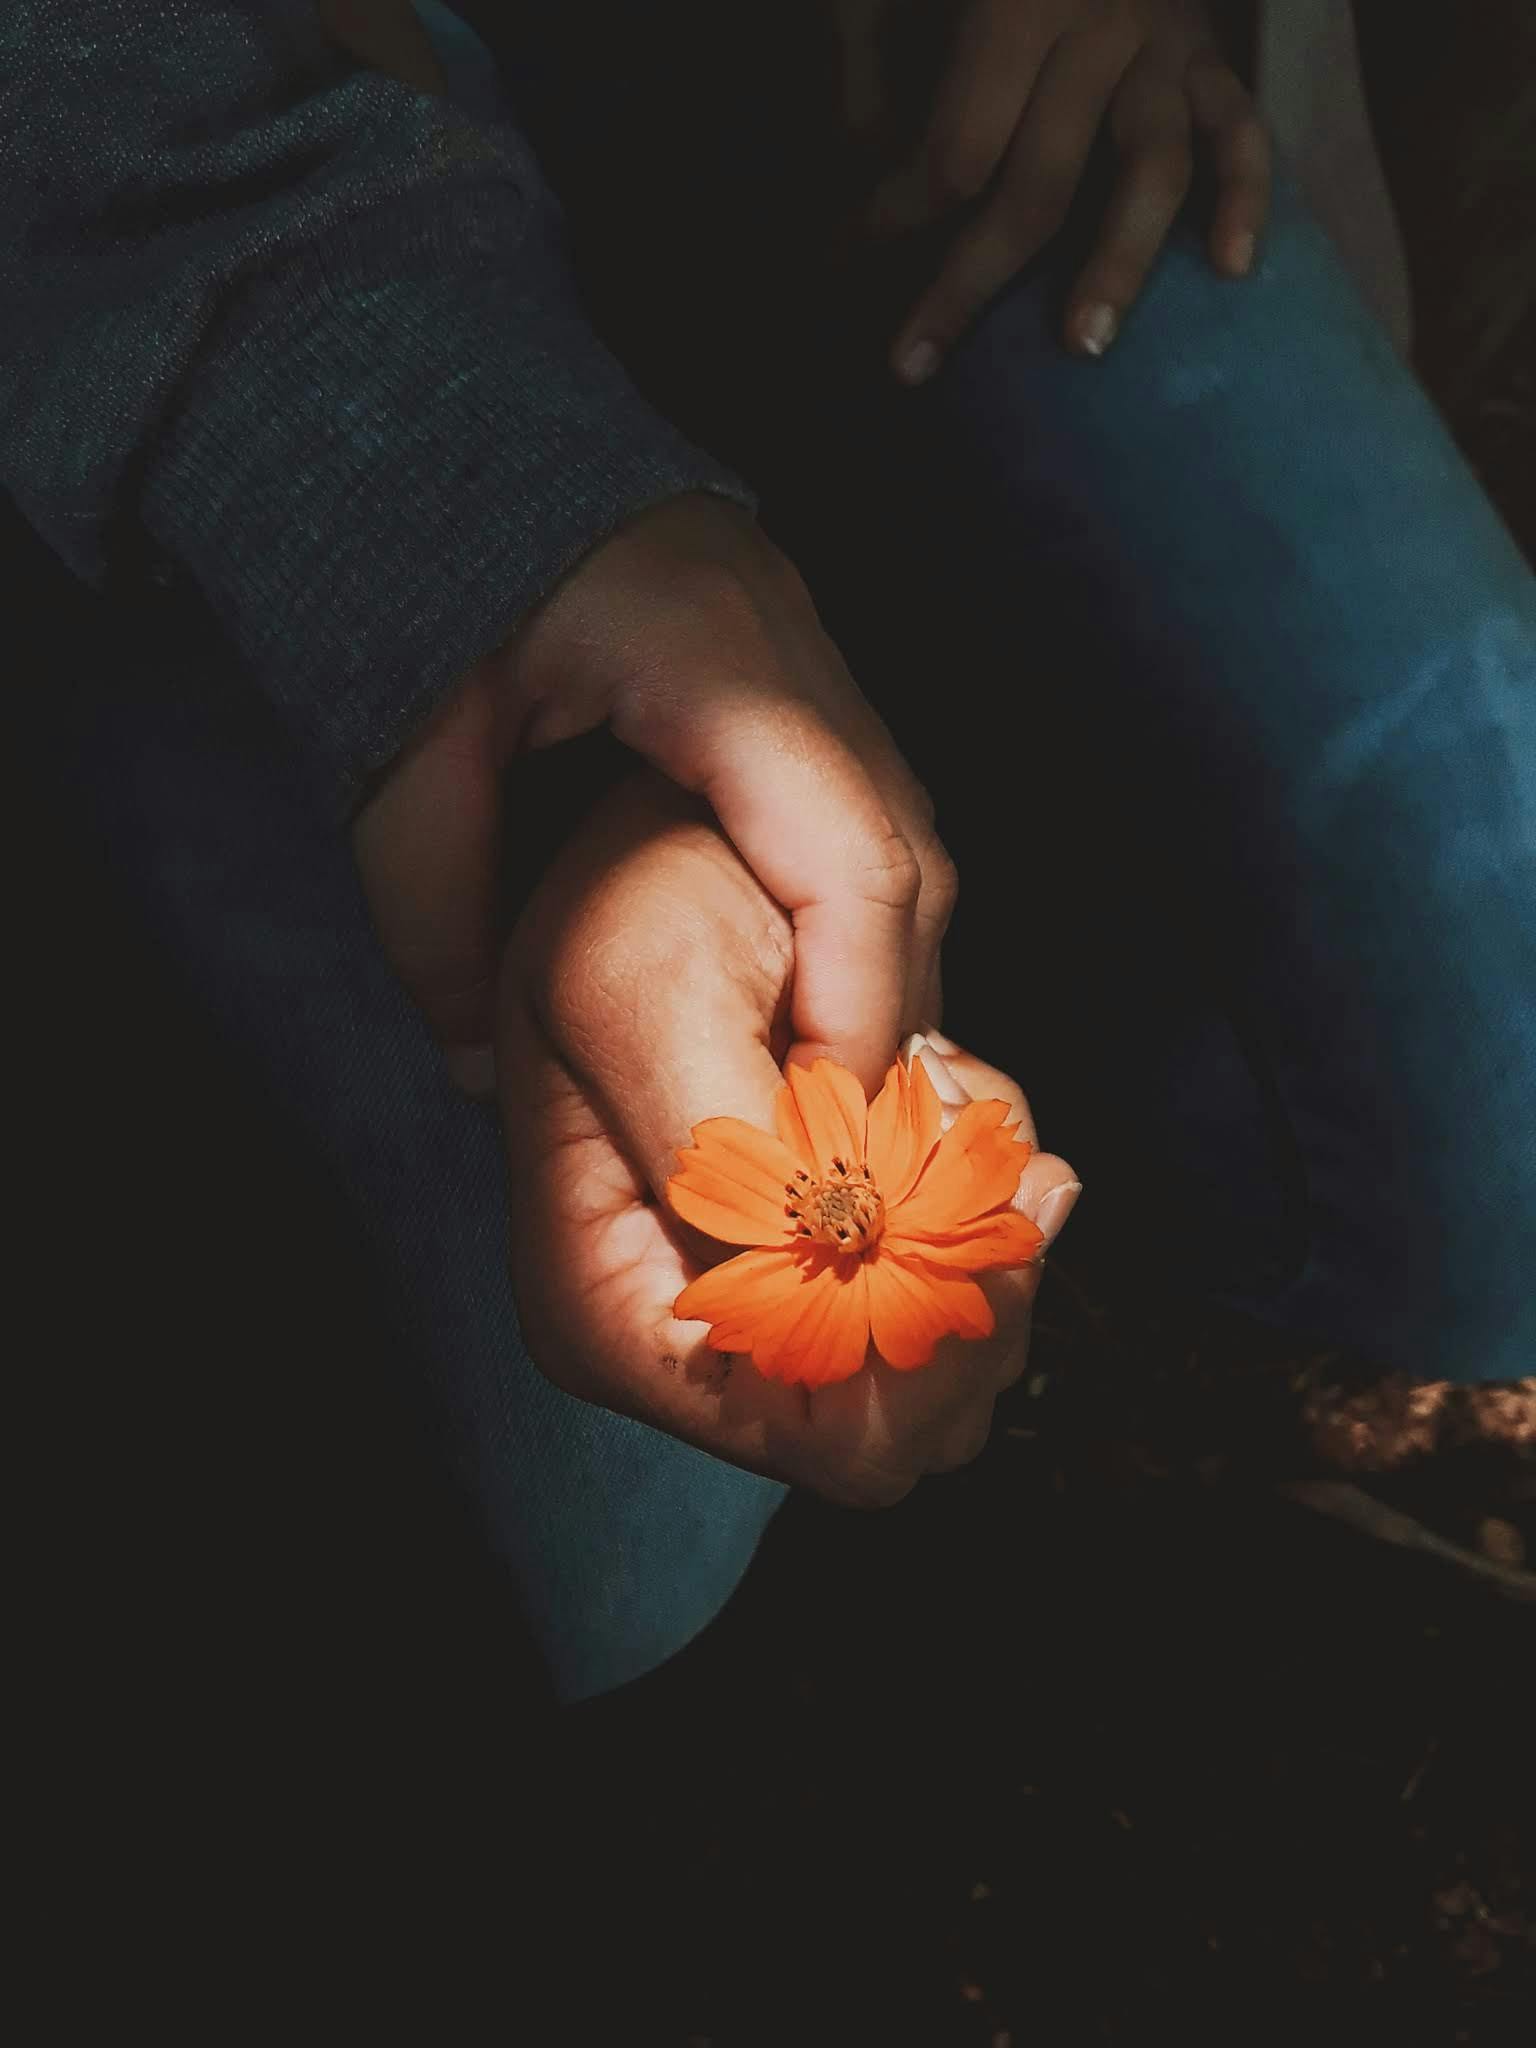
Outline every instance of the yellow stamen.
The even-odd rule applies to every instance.
[[[875,1246],[882,1232],[885,1218],[885,1203],[869,1172],[867,1162],[854,1169],[841,1159],[834,1159],[830,1176],[820,1181],[797,1173],[797,1183],[786,1183],[786,1213],[795,1225],[795,1233],[800,1239],[820,1243],[846,1253],[861,1253]]]

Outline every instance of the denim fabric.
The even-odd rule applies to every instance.
[[[1434,418],[1286,190],[1257,280],[1242,288],[1214,280],[1191,233],[1173,246],[1114,354],[1099,365],[1068,361],[1052,338],[1059,260],[1006,293],[935,385],[917,395],[832,380],[801,438],[758,434],[765,521],[800,563],[859,676],[933,786],[966,883],[951,948],[948,1024],[1027,1080],[1047,1142],[1079,1164],[1088,1188],[1071,1231],[1217,1290],[1276,1324],[1358,1345],[1423,1377],[1489,1378],[1529,1370],[1536,1346],[1527,1277],[1536,1204],[1536,971],[1529,906],[1536,841],[1536,605],[1531,578]],[[343,839],[295,786],[291,737],[210,641],[81,681],[89,713],[66,769],[74,790],[107,820],[142,913],[178,952],[196,998],[303,1122],[316,1164],[342,1187],[372,1248],[376,1279],[441,1398],[491,1543],[511,1568],[563,1699],[601,1693],[663,1662],[711,1619],[738,1582],[785,1490],[551,1389],[523,1353],[504,1263],[507,1217],[494,1116],[451,1093],[426,1034],[376,952]]]
[[[1036,559],[1117,612],[1115,659],[1094,694],[1103,715],[1134,720],[1166,804],[1183,802],[1184,892],[1223,963],[1228,1014],[1243,1020],[1245,1056],[1275,1109],[1297,1185],[1298,1269],[1277,1283],[1233,1287],[1230,1298],[1277,1324],[1345,1342],[1421,1377],[1514,1377],[1536,1366],[1536,581],[1422,394],[1343,276],[1331,247],[1284,183],[1259,278],[1244,289],[1217,280],[1188,232],[1156,273],[1119,349],[1100,365],[1067,361],[1053,334],[1053,305],[1037,290],[1008,294],[920,408],[977,522],[964,531],[997,577],[1049,526],[1054,538]],[[1199,1040],[1168,1074],[1168,1103],[1195,1114],[1204,1081]],[[1207,1115],[1186,1157],[1220,1191],[1223,1125]]]
[[[67,801],[87,806],[154,951],[176,962],[190,1001],[298,1135],[293,1170],[331,1187],[350,1213],[367,1273],[370,1318],[396,1328],[420,1378],[419,1405],[443,1415],[445,1443],[499,1557],[506,1562],[559,1698],[574,1700],[609,1689],[663,1662],[709,1621],[733,1590],[786,1489],[558,1391],[533,1367],[521,1342],[507,1268],[508,1221],[496,1111],[464,1100],[447,1082],[437,1053],[376,949],[346,842],[295,783],[291,741],[268,706],[198,648],[174,658],[128,646],[113,612],[103,609],[94,642],[79,658],[76,725],[64,762]]]

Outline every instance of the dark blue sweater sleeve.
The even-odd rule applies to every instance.
[[[586,323],[563,250],[560,212],[519,132],[360,67],[325,38],[314,5],[193,0],[0,0],[0,486],[79,576],[103,590],[149,582],[213,611],[246,668],[318,759],[341,816],[461,675],[499,643],[591,544],[647,505],[702,488],[753,506],[751,492],[650,408]]]

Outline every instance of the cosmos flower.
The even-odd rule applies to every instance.
[[[991,1305],[971,1275],[986,1268],[1030,1263],[1043,1239],[1038,1226],[1010,1205],[1032,1148],[1004,1121],[1014,1112],[1001,1100],[973,1100],[941,1136],[943,1107],[921,1062],[892,1064],[876,1101],[868,1104],[856,1076],[829,1059],[791,1068],[776,1101],[774,1135],[733,1117],[711,1118],[695,1126],[667,1192],[679,1217],[714,1238],[751,1248],[705,1272],[675,1299],[674,1316],[711,1323],[708,1344],[719,1352],[747,1352],[765,1377],[816,1387],[847,1378],[862,1368],[870,1344],[891,1367],[908,1370],[928,1364],[943,1337],[986,1338],[995,1329]]]

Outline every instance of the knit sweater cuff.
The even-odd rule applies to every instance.
[[[653,410],[587,324],[562,270],[552,216],[544,216],[545,260],[531,263],[526,222],[509,261],[507,210],[494,193],[436,193],[307,248],[290,263],[245,285],[227,311],[216,350],[192,376],[158,449],[141,511],[171,577],[190,578],[320,771],[339,818],[350,816],[370,783],[474,664],[497,647],[592,545],[644,508],[701,489],[756,510],[754,494]]]

